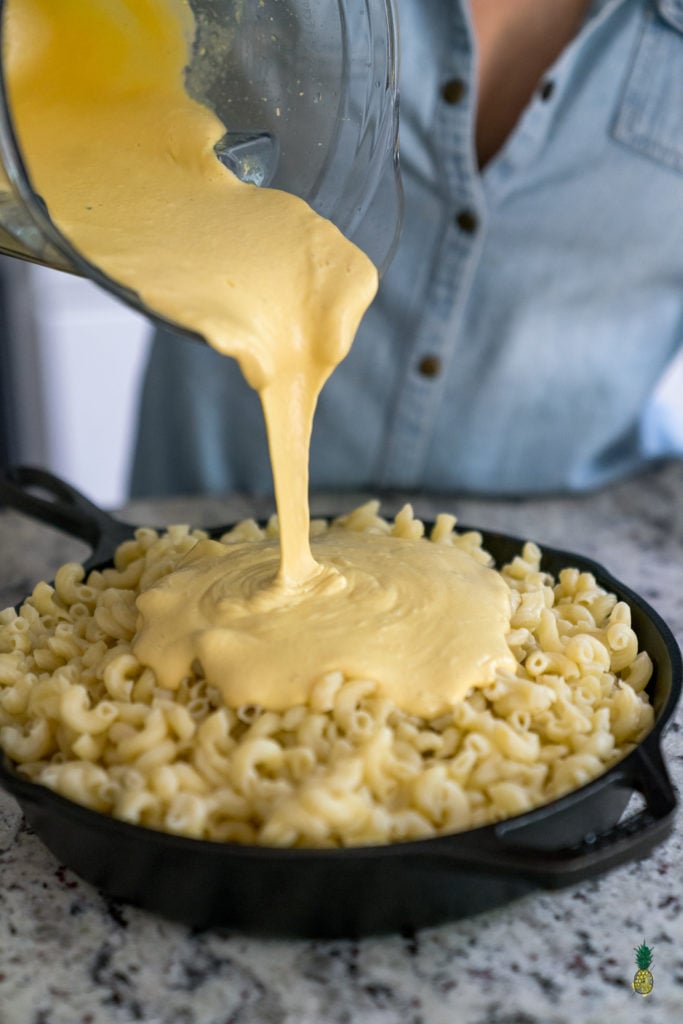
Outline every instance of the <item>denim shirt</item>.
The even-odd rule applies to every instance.
[[[311,486],[320,489],[396,489],[515,494],[591,488],[642,467],[649,459],[683,454],[681,439],[656,420],[653,390],[683,342],[683,0],[595,0],[576,36],[549,70],[501,150],[480,173],[473,144],[477,68],[467,4],[460,0],[398,0],[401,32],[401,156],[405,194],[405,224],[399,249],[349,355],[324,388],[316,417],[311,456]],[[133,493],[269,491],[272,485],[261,408],[234,363],[202,347],[165,335],[155,341],[142,402],[140,437],[133,478]]]

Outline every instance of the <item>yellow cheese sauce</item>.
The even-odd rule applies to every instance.
[[[134,649],[142,663],[152,664],[163,687],[175,690],[196,657],[208,682],[220,689],[229,707],[252,703],[278,710],[307,702],[313,683],[324,673],[340,669],[347,677],[377,680],[379,693],[426,719],[437,715],[462,698],[471,686],[493,680],[497,666],[517,668],[504,638],[509,626],[509,591],[504,582],[465,552],[433,543],[333,530],[314,542],[316,560],[335,573],[281,593],[267,589],[277,569],[278,554],[276,542],[251,542],[229,547],[214,540],[199,541],[176,571],[137,599],[143,623]]]
[[[280,543],[230,547],[201,541],[177,571],[138,599],[139,627],[134,652],[171,689],[195,666],[221,690],[227,703],[282,708],[305,700],[319,675],[331,668],[377,680],[383,692],[410,713],[435,714],[462,697],[470,687],[490,683],[498,667],[514,672],[517,665],[504,640],[510,624],[510,591],[496,573],[447,545],[333,531],[311,549],[309,540],[308,453],[314,410],[322,385],[350,348],[360,320],[377,291],[377,271],[369,259],[331,224],[293,195],[242,183],[222,165],[213,151],[227,129],[212,112],[187,96],[183,73],[191,58],[193,15],[185,0],[8,0],[4,63],[16,130],[32,183],[61,231],[83,255],[117,281],[137,292],[149,308],[202,336],[219,352],[237,358],[249,384],[258,390],[265,413],[280,529]]]

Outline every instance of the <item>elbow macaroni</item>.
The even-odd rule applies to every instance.
[[[379,694],[372,679],[350,679],[335,671],[321,676],[307,703],[278,713],[250,705],[229,709],[201,677],[186,679],[174,694],[159,688],[153,673],[133,655],[136,596],[174,568],[183,556],[205,533],[175,525],[162,535],[144,528],[117,549],[111,568],[85,576],[82,566],[68,563],[57,572],[54,588],[40,582],[17,614],[12,608],[0,613],[0,746],[29,778],[93,809],[136,824],[193,837],[228,842],[321,847],[400,841],[463,830],[529,810],[587,782],[628,753],[650,730],[655,719],[645,689],[652,672],[651,659],[638,646],[628,606],[598,586],[592,574],[566,567],[556,581],[541,570],[541,551],[531,542],[500,572],[510,589],[513,612],[508,643],[519,665],[515,675],[501,673],[492,685],[471,693],[450,712],[430,722],[410,715]],[[331,524],[336,528],[389,534],[412,541],[425,533],[407,505],[391,523],[379,515],[379,502],[370,502]],[[486,565],[491,563],[478,533],[457,534],[453,515],[438,515],[430,541],[458,546]],[[275,519],[264,529],[247,519],[220,538],[227,545],[276,536]],[[331,527],[323,521],[313,522],[315,535]]]

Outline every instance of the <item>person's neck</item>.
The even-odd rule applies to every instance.
[[[482,168],[500,149],[512,130],[546,70],[551,66],[580,28],[592,0],[469,0],[478,54],[478,100],[476,126],[476,145],[479,164]]]

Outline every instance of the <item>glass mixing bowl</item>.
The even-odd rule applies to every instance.
[[[189,0],[196,22],[196,36],[185,80],[190,94],[213,109],[228,128],[216,151],[220,160],[243,180],[288,191],[306,200],[319,213],[328,218],[368,254],[382,273],[392,258],[400,229],[402,200],[398,162],[398,34],[393,0]],[[86,276],[154,319],[160,320],[137,296],[108,277],[81,255],[53,223],[42,199],[34,191],[14,130],[10,105],[0,62],[0,252]],[[8,0],[0,0],[0,46],[4,46],[3,30]]]

